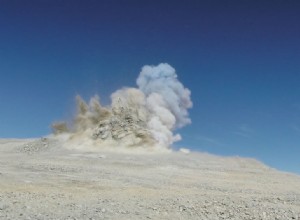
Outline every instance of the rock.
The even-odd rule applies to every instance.
[[[184,206],[179,206],[179,211],[182,212],[186,210],[186,207]]]
[[[145,139],[154,139],[150,133],[146,128],[146,124],[139,116],[137,112],[130,108],[126,107],[119,105],[121,106],[113,108],[113,114],[109,115],[105,120],[100,121],[98,126],[95,128],[92,136],[94,139],[111,140],[118,142],[126,139],[128,145],[137,145],[145,142]],[[121,143],[124,144],[124,142]]]
[[[4,210],[8,208],[9,206],[6,204],[0,204],[0,210]]]

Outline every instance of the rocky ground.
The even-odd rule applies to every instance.
[[[237,157],[227,158],[200,153],[185,154],[181,153],[136,153],[132,152],[122,153],[102,151],[94,152],[82,152],[63,148],[58,140],[46,138],[41,139],[27,140],[0,139],[0,219],[234,219],[238,220],[245,219],[300,219],[300,177],[292,174],[280,172],[270,168],[255,160]]]

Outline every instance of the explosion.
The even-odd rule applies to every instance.
[[[175,142],[181,140],[181,135],[172,133],[177,129],[191,123],[188,113],[188,109],[192,107],[191,94],[190,90],[184,87],[177,77],[175,69],[166,63],[162,63],[157,66],[151,66],[147,65],[143,67],[136,81],[138,88],[130,88],[126,87],[116,91],[111,96],[111,105],[105,107],[101,105],[99,96],[93,96],[87,104],[80,96],[76,96],[77,106],[77,113],[71,124],[64,122],[57,122],[52,125],[53,131],[55,135],[67,134],[67,141],[75,141],[81,145],[86,145],[91,144],[95,146],[102,146],[106,147],[113,146],[127,146],[154,147],[162,149],[167,149]]]

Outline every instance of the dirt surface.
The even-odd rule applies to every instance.
[[[238,220],[243,219],[300,219],[300,176],[274,170],[255,160],[236,157],[227,158],[199,153],[184,154],[180,153],[136,153],[132,152],[122,153],[102,151],[94,152],[83,152],[63,148],[60,141],[50,138],[25,140],[0,139],[0,219],[234,219]]]

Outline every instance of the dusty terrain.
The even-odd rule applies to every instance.
[[[83,152],[63,148],[58,141],[46,138],[33,140],[0,139],[0,219],[238,219],[300,219],[300,176],[276,171],[255,160],[237,157],[227,158],[199,153],[184,154],[180,153],[138,153],[88,152]]]

